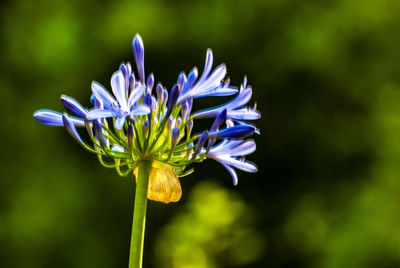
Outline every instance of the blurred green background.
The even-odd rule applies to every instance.
[[[133,62],[131,40],[139,32],[144,40],[146,71],[155,73],[156,80],[171,88],[181,70],[187,72],[194,66],[203,67],[206,49],[213,48],[215,64],[226,62],[232,85],[239,85],[246,74],[254,90],[252,102],[256,101],[263,117],[257,122],[262,134],[255,137],[259,149],[248,158],[260,166],[257,174],[239,173],[239,185],[234,187],[228,174],[222,166],[210,160],[196,166],[196,173],[182,179],[183,197],[179,203],[167,205],[150,201],[148,209],[144,267],[214,268],[223,267],[400,267],[400,1],[345,0],[183,1],[151,0],[147,1],[9,0],[0,3],[0,78],[1,108],[0,243],[0,267],[127,267],[134,188],[133,178],[119,178],[115,171],[102,168],[96,158],[79,147],[64,129],[42,126],[32,118],[32,112],[41,108],[64,110],[58,97],[62,94],[72,96],[88,107],[91,81],[95,80],[109,87],[109,78],[123,60]]]

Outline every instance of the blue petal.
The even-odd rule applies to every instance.
[[[189,106],[188,108],[188,102],[183,102],[181,106],[181,110],[182,118],[186,121],[189,115],[188,110]]]
[[[161,84],[162,83],[158,83],[156,87],[156,91],[157,99],[159,103],[162,103],[163,97],[163,88]]]
[[[64,114],[63,113],[62,118],[64,125],[71,136],[79,143],[83,145],[85,144],[79,135],[72,121],[68,116],[69,115]]]
[[[132,68],[130,63],[129,62],[125,64],[125,66],[127,70],[128,73],[127,73],[129,77],[132,73]]]
[[[127,77],[128,75],[128,71],[125,65],[126,64],[121,64],[119,69],[122,73],[124,77]]]
[[[210,132],[209,133],[210,138],[227,138],[238,139],[242,139],[253,134],[254,133],[256,128],[250,125],[237,125],[230,128],[226,128],[218,131]]]
[[[111,84],[112,90],[117,99],[117,100],[120,105],[122,109],[122,110],[126,111],[130,110],[128,108],[126,93],[126,86],[125,82],[126,82],[122,72],[120,71],[116,71],[112,76],[111,80]]]
[[[260,129],[256,128],[254,125],[244,121],[238,120],[234,120],[235,122],[241,125],[247,125],[255,128],[255,134],[259,134],[258,135],[260,134]],[[233,122],[232,123],[233,125]]]
[[[180,89],[179,89],[178,85],[176,85],[172,88],[171,93],[171,94],[169,98],[168,105],[168,111],[171,111],[172,113],[172,110],[175,106],[179,97],[180,93]]]
[[[234,125],[233,121],[229,119],[228,120],[227,118],[226,123],[227,128],[233,127]]]
[[[143,85],[145,83],[144,64],[144,49],[143,42],[139,34],[137,34],[134,38],[132,46],[136,64],[137,66],[139,77]]]
[[[150,93],[146,93],[143,99],[143,104],[144,104],[150,108],[151,110],[152,108],[152,103],[153,105],[152,97]]]
[[[103,88],[100,84],[96,82],[92,82],[92,86],[91,87],[92,91],[96,98],[103,102],[105,108],[108,108],[115,104],[115,99],[110,95],[108,91]]]
[[[112,112],[109,110],[96,109],[89,111],[86,116],[87,119],[89,120],[93,120],[101,118],[107,118],[112,117],[114,116]]]
[[[187,130],[187,131],[186,135],[190,137],[192,130],[194,125],[193,120],[190,120],[187,124],[186,126]]]
[[[114,145],[110,148],[114,151],[120,152],[124,152],[126,150],[121,146],[116,144]]]
[[[215,146],[209,151],[209,155],[215,155],[228,154],[232,156],[244,156],[253,153],[256,149],[256,143],[252,140],[240,141],[242,140],[224,140],[224,141]]]
[[[198,72],[196,67],[194,67],[191,72],[190,72],[188,76],[186,85],[183,91],[183,93],[184,93],[189,90],[192,89],[193,86],[196,81],[198,76]]]
[[[218,129],[222,124],[226,118],[227,112],[225,108],[224,110],[219,113],[216,117],[210,129],[211,132],[218,130]]]
[[[228,111],[227,116],[227,117],[232,119],[235,120],[256,120],[261,118],[261,115],[259,111],[254,110],[247,108],[242,108],[244,109],[232,110]]]
[[[229,152],[231,156],[242,156],[247,155],[253,153],[256,149],[256,143],[253,141],[255,140],[249,140],[242,143],[234,148],[232,148]]]
[[[61,98],[62,102],[66,109],[67,109],[73,113],[74,114],[81,117],[85,117],[88,111],[77,101],[74,99],[65,95],[62,95]]]
[[[238,90],[235,88],[227,86],[222,85],[224,84],[219,83],[218,85],[215,85],[205,88],[202,86],[199,87],[187,92],[179,97],[178,101],[178,105],[179,104],[189,99],[193,99],[202,97],[217,96],[229,96],[235,94]]]
[[[90,103],[94,104],[94,103],[96,99],[95,95],[93,93],[90,98]]]
[[[196,146],[195,150],[192,156],[192,159],[194,159],[201,151],[208,139],[208,132],[206,131],[200,135],[197,143]]]
[[[50,126],[64,126],[64,124],[62,118],[62,114],[58,112],[51,110],[46,109],[42,109],[37,111],[36,111],[33,116],[36,120],[45,125]],[[84,119],[74,117],[70,117],[70,119],[74,125],[78,126],[79,127],[84,127],[85,125]]]
[[[251,98],[252,92],[251,88],[248,88],[244,90],[241,90],[237,96],[232,100],[222,105],[212,108],[201,110],[194,113],[193,116],[194,118],[198,118],[215,117],[218,113],[224,109],[228,109],[228,118],[230,110],[233,110],[241,107],[247,104]]]
[[[163,91],[163,102],[162,104],[165,109],[165,107],[166,106],[168,99],[168,92],[165,88]]]
[[[171,139],[171,144],[174,145],[175,145],[178,140],[178,139],[180,135],[180,131],[178,127],[174,127],[172,132]]]
[[[221,155],[209,157],[216,160],[226,165],[228,165],[244,171],[247,172],[254,173],[258,171],[258,170],[257,166],[253,163],[249,161],[245,161],[239,160],[229,156],[230,155],[224,154],[226,155]]]
[[[135,116],[146,115],[150,113],[151,111],[148,106],[142,105],[138,105],[134,107],[130,113],[131,116]]]
[[[226,66],[223,64],[222,64],[218,66],[209,77],[207,77],[203,84],[200,86],[205,87],[213,87],[213,85],[217,85],[221,84],[221,81],[225,78],[227,70],[226,71]],[[198,84],[201,84],[201,82],[198,82]]]
[[[233,184],[236,186],[238,183],[238,177],[236,172],[233,168],[228,165],[221,162],[220,162],[228,171],[232,177],[233,181]]]
[[[96,136],[97,140],[99,140],[101,145],[104,147],[108,147],[109,145],[109,141],[106,139],[105,138],[103,134],[102,125],[100,121],[101,120],[96,120],[93,122],[94,128],[94,129]]]
[[[94,108],[97,109],[104,109],[104,106],[102,101],[96,98],[95,97],[94,104]]]
[[[151,93],[154,85],[154,74],[151,73],[148,78],[146,84],[147,89],[148,93],[152,94]]]
[[[132,90],[132,91],[129,97],[128,104],[129,109],[131,109],[134,104],[142,97],[146,89],[147,88],[141,85]]]
[[[200,78],[198,83],[201,83],[209,74],[211,70],[213,62],[213,57],[212,50],[210,49],[208,49],[206,55],[206,59],[204,69],[201,77]]]
[[[115,120],[114,127],[119,130],[122,129],[123,126],[125,122],[125,117],[119,117]]]
[[[178,101],[179,104],[185,101],[190,98],[194,99],[195,98],[203,97],[208,96],[226,96],[231,95],[237,92],[237,90],[221,83],[226,74],[226,68],[224,64],[218,66],[216,70],[208,77],[204,78],[202,77],[194,86],[191,90],[187,90],[184,94],[182,94]]]
[[[181,72],[178,78],[177,84],[182,92],[183,88],[184,89],[187,79],[186,76],[184,72]]]
[[[234,94],[238,92],[239,91],[235,88],[231,87],[223,87],[219,85],[208,89],[198,93],[198,94],[193,95],[192,99],[193,98],[206,97],[213,96],[229,96]]]
[[[128,85],[127,89],[127,91],[129,87],[130,91],[134,91],[133,90],[135,87],[135,83],[136,83],[134,74],[132,73],[129,77]]]

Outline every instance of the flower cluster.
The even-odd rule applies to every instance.
[[[169,92],[160,82],[155,86],[154,74],[145,75],[144,64],[144,46],[140,36],[136,35],[133,41],[133,50],[137,71],[136,77],[129,62],[121,65],[111,78],[111,87],[113,95],[97,82],[93,82],[91,86],[92,91],[91,102],[94,107],[90,109],[85,108],[73,98],[62,95],[61,100],[64,106],[72,115],[51,110],[37,110],[33,117],[46,126],[64,126],[72,137],[87,150],[96,154],[101,164],[108,168],[115,168],[119,175],[126,176],[132,172],[137,176],[137,162],[143,159],[152,159],[152,167],[150,172],[148,198],[166,203],[179,201],[181,194],[181,186],[178,178],[190,174],[194,168],[186,169],[190,164],[201,162],[207,158],[214,159],[223,165],[230,173],[236,186],[238,181],[235,168],[248,172],[256,172],[258,167],[243,158],[256,150],[255,140],[245,139],[258,132],[256,127],[245,121],[259,119],[261,114],[254,108],[245,107],[252,96],[252,89],[248,85],[245,77],[240,89],[230,86],[229,79],[224,80],[226,75],[226,66],[222,64],[212,70],[213,60],[212,52],[208,49],[204,70],[199,78],[197,67],[193,68],[187,76],[182,72],[179,76],[176,83]],[[193,100],[201,97],[218,96],[228,96],[237,94],[232,100],[217,107],[202,110],[192,113]],[[215,118],[210,129],[193,135],[194,119]],[[88,139],[83,139],[76,128],[85,128],[88,135]]]

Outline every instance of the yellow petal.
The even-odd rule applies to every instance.
[[[176,202],[180,200],[182,193],[181,185],[177,176],[170,166],[164,164],[158,161],[153,161],[149,177],[148,195],[147,196],[148,199],[165,203]],[[136,166],[134,172],[137,182],[137,172],[138,170]]]

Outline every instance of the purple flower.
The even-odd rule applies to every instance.
[[[246,76],[239,90],[230,86],[227,76],[226,66],[222,64],[213,69],[213,54],[208,48],[203,72],[199,75],[197,68],[193,68],[186,77],[184,71],[179,74],[176,84],[168,89],[155,79],[153,73],[146,77],[144,65],[144,46],[140,35],[135,35],[132,45],[136,68],[136,77],[130,63],[122,63],[111,78],[111,86],[112,94],[96,81],[92,83],[91,109],[86,108],[73,98],[62,95],[61,100],[66,109],[71,115],[50,110],[39,110],[34,113],[34,118],[43,124],[50,126],[64,126],[70,135],[87,150],[97,155],[101,164],[109,168],[115,168],[119,175],[124,176],[130,175],[142,158],[153,159],[152,171],[155,178],[163,178],[161,190],[155,190],[150,179],[148,198],[166,203],[180,199],[180,188],[178,176],[187,176],[193,169],[185,170],[188,166],[208,158],[218,161],[229,171],[236,186],[238,180],[235,169],[251,172],[257,172],[256,165],[243,158],[254,151],[256,146],[254,141],[246,139],[260,130],[247,121],[260,119],[260,113],[254,108],[247,107],[252,95],[252,88],[248,86]],[[193,101],[198,98],[212,96],[229,96],[237,93],[232,100],[224,104],[192,113]],[[192,134],[196,120],[203,118],[216,118],[208,130]],[[77,127],[85,127],[89,137],[82,139],[77,130]],[[166,192],[174,193],[174,198],[162,198]],[[178,188],[168,188],[171,182]],[[114,127],[108,128],[112,120]],[[111,164],[109,158],[114,159]]]
[[[226,66],[223,64],[220,65],[210,74],[212,68],[213,60],[212,50],[208,48],[204,70],[201,77],[196,82],[197,76],[197,69],[195,69],[190,73],[186,83],[186,87],[184,88],[183,93],[178,100],[178,104],[179,104],[189,99],[193,99],[201,97],[214,96],[228,96],[236,93],[237,89],[228,86],[230,85],[222,82],[226,75]]]
[[[245,161],[242,157],[249,154],[253,153],[256,149],[256,143],[252,140],[245,140],[247,141],[239,140],[232,140],[226,139],[221,142],[210,149],[207,155],[207,157],[215,160],[222,164],[228,171],[232,175],[234,185],[238,184],[238,179],[237,174],[234,168],[240,169],[240,170],[253,173],[258,171],[258,170],[255,164],[249,161]]]
[[[240,88],[238,95],[231,101],[217,107],[210,108],[195,112],[193,115],[193,118],[202,118],[215,117],[222,111],[226,109],[227,111],[227,118],[235,121],[250,120],[255,120],[261,117],[260,113],[253,108],[244,107],[250,100],[252,95],[252,91],[251,87],[247,87],[247,79],[245,76],[243,83]]]
[[[92,91],[95,97],[102,101],[105,109],[94,109],[87,113],[86,118],[89,120],[93,120],[103,118],[116,117],[115,126],[116,129],[121,129],[125,122],[126,117],[131,116],[145,115],[150,113],[149,107],[142,105],[134,105],[143,95],[146,89],[146,86],[139,85],[131,91],[129,98],[127,96],[126,81],[124,77],[123,72],[120,70],[113,74],[111,81],[111,86],[116,99],[107,92],[101,85],[96,82],[92,82]]]

